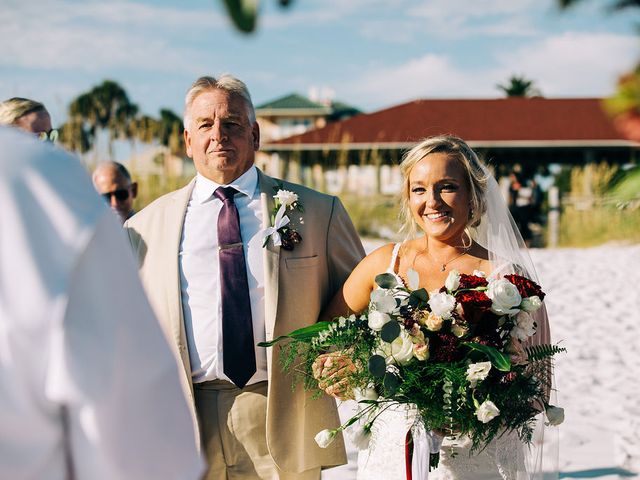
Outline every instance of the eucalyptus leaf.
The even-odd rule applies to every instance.
[[[380,332],[381,339],[386,342],[390,343],[394,341],[400,334],[401,329],[399,323],[393,320],[384,324]]]
[[[373,376],[377,378],[381,378],[385,375],[386,365],[385,359],[380,355],[374,355],[369,358],[368,365],[368,370]]]
[[[382,288],[387,289],[393,288],[398,286],[399,284],[398,280],[396,276],[390,273],[384,273],[378,274],[375,278],[375,283]]]
[[[410,295],[410,299],[416,300],[424,303],[428,302],[429,298],[427,291],[424,288],[412,291]]]
[[[511,362],[510,358],[497,350],[496,348],[489,346],[473,342],[464,342],[463,345],[467,346],[473,350],[482,352],[486,355],[491,362],[493,366],[497,369],[501,371],[507,372],[511,370]]]
[[[385,396],[390,397],[395,394],[399,387],[401,382],[400,378],[396,375],[390,372],[386,372],[384,376],[383,383],[385,390]]]
[[[419,275],[417,271],[412,268],[408,268],[406,272],[407,277],[408,281],[408,285],[411,290],[417,290],[419,286]]]

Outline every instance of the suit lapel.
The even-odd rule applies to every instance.
[[[280,247],[275,247],[270,239],[263,251],[265,282],[265,327],[267,340],[272,340],[276,318],[277,317],[280,258]],[[263,228],[271,227],[271,215],[274,205],[273,195],[275,194],[274,189],[277,185],[276,181],[272,178],[265,175],[258,169],[258,174],[263,222]]]
[[[166,291],[167,304],[172,331],[176,344],[180,347],[186,344],[182,309],[179,267],[179,250],[186,210],[195,182],[195,177],[189,184],[176,192],[165,211],[164,235],[165,233],[166,258],[172,260],[167,264]],[[189,364],[184,366],[190,370]]]

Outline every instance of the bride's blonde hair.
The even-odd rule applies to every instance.
[[[433,153],[445,153],[450,157],[458,160],[466,172],[471,198],[470,204],[471,212],[467,227],[474,227],[478,225],[482,216],[486,209],[485,194],[488,178],[481,162],[475,152],[460,138],[448,135],[442,135],[425,139],[406,153],[400,165],[403,180],[400,203],[401,232],[408,238],[414,237],[419,229],[412,215],[409,205],[409,195],[410,191],[409,178],[412,168],[421,160]]]

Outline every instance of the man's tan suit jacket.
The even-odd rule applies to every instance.
[[[278,181],[258,171],[264,228],[270,220],[276,188],[280,185],[298,194],[305,213],[287,211],[293,224],[303,237],[291,252],[274,246],[271,241],[264,249],[265,293],[265,327],[267,340],[316,322],[322,309],[342,285],[354,267],[365,254],[353,225],[339,199],[295,184]],[[184,187],[161,197],[130,219],[125,225],[130,240],[140,263],[140,275],[151,303],[171,346],[182,363],[182,382],[191,404],[193,419],[197,426],[193,396],[190,362],[185,334],[181,301],[178,252],[186,209],[196,179]],[[323,428],[335,428],[339,423],[335,400],[325,395],[314,401],[299,383],[292,391],[292,378],[282,372],[278,346],[268,349],[267,446],[279,469],[289,472],[299,472],[318,467],[327,467],[347,463],[341,437],[326,449],[319,448],[313,438]]]

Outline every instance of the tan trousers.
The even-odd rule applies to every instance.
[[[300,473],[286,473],[278,469],[270,455],[266,443],[266,408],[267,382],[259,382],[240,389],[230,382],[222,380],[194,384],[195,403],[202,439],[202,445],[208,465],[208,470],[203,480],[247,480],[251,479],[278,480],[318,480],[320,476],[320,468]]]

